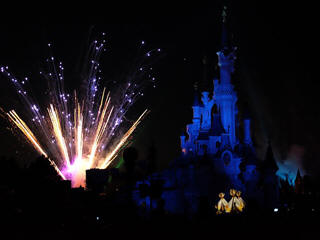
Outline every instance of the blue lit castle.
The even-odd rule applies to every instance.
[[[202,204],[211,204],[216,201],[220,192],[228,193],[231,188],[239,190],[243,193],[244,198],[259,205],[274,207],[277,197],[278,179],[275,174],[277,168],[270,144],[264,164],[258,164],[250,132],[250,117],[248,113],[242,114],[242,122],[240,123],[237,104],[238,97],[231,80],[234,70],[236,48],[230,45],[228,41],[224,11],[223,18],[222,39],[221,50],[217,52],[220,77],[213,80],[213,92],[205,90],[200,93],[196,86],[193,106],[193,116],[192,123],[188,124],[185,131],[181,136],[181,156],[174,160],[169,168],[150,177],[149,181],[157,179],[163,181],[164,190],[161,197],[164,201],[165,209],[170,212],[192,213],[198,211]],[[240,124],[243,131],[240,138]],[[268,199],[268,203],[264,203],[264,199]]]
[[[181,146],[183,154],[183,158],[198,157],[206,157],[210,159],[217,174],[222,175],[229,179],[229,184],[236,188],[243,189],[244,179],[253,179],[252,173],[255,173],[256,163],[255,153],[252,143],[250,129],[250,117],[246,113],[243,119],[243,137],[242,142],[239,137],[239,120],[237,104],[237,94],[231,81],[231,77],[234,70],[235,54],[236,48],[228,45],[227,33],[225,25],[225,13],[223,20],[222,43],[222,49],[217,52],[218,58],[218,65],[220,69],[220,79],[215,78],[213,81],[214,89],[212,93],[204,91],[200,95],[196,87],[193,107],[193,118],[192,123],[187,125],[186,134],[181,135]]]

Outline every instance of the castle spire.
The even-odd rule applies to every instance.
[[[201,106],[200,97],[198,89],[198,82],[195,82],[194,87],[194,101],[192,106],[195,107],[199,107]]]
[[[207,68],[207,57],[205,54],[202,59],[203,69],[203,79],[201,85],[201,91],[209,91],[209,87],[210,88],[207,76],[208,69]]]
[[[301,179],[301,176],[299,168],[297,171],[297,176],[296,177],[297,179]]]
[[[206,55],[204,55],[202,60],[203,66],[203,81],[206,82],[207,78],[207,59]]]
[[[218,65],[220,68],[220,82],[224,82],[228,84],[230,83],[231,79],[231,75],[234,71],[234,62],[236,58],[235,53],[235,52],[237,48],[236,47],[232,47],[230,42],[229,39],[229,33],[227,29],[227,14],[226,12],[227,8],[225,5],[222,12],[222,22],[221,43],[221,50],[217,52],[218,58]]]
[[[237,109],[236,105],[237,99],[237,95],[231,82],[232,73],[234,72],[234,63],[236,58],[235,54],[236,48],[231,46],[228,39],[228,33],[226,27],[227,19],[226,10],[224,6],[222,14],[222,25],[221,42],[222,46],[220,51],[217,52],[218,58],[218,65],[220,69],[220,81],[217,85],[218,81],[215,81],[216,87],[214,91],[217,103],[221,108],[221,116],[224,129],[230,134],[231,140],[231,146],[234,147],[238,140],[237,132],[236,119]]]
[[[294,184],[295,189],[295,193],[298,194],[303,194],[304,192],[303,186],[303,182],[301,177],[299,169],[298,168],[296,177],[295,182],[295,186]]]
[[[268,144],[268,146],[265,159],[262,164],[262,166],[261,166],[263,171],[270,170],[273,172],[276,172],[278,170],[278,166],[274,157],[274,156],[271,144],[269,139]]]
[[[222,12],[222,25],[221,42],[221,46],[223,50],[228,49],[229,46],[228,41],[228,33],[226,25],[227,25],[226,20],[227,22],[227,8],[228,7],[224,6]]]

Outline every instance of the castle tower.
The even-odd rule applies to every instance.
[[[216,100],[221,110],[222,123],[224,128],[226,132],[230,134],[230,141],[232,148],[234,147],[237,142],[236,135],[236,115],[237,109],[236,104],[237,100],[237,96],[233,86],[231,82],[231,76],[234,71],[235,52],[236,48],[229,46],[227,35],[226,24],[226,7],[225,7],[222,14],[223,18],[222,25],[223,29],[222,34],[222,49],[217,52],[218,58],[218,64],[220,68],[220,83],[217,81],[215,81],[214,91]]]
[[[194,88],[195,89],[194,96],[194,101],[192,106],[193,112],[193,118],[192,123],[187,125],[187,129],[188,137],[187,139],[184,133],[180,136],[182,152],[186,154],[191,151],[196,153],[197,149],[197,145],[195,144],[195,140],[198,136],[199,134],[203,109],[203,105],[200,99],[200,96],[197,83],[195,83]]]
[[[263,161],[260,169],[261,173],[262,181],[262,185],[264,196],[264,204],[265,208],[270,210],[277,206],[279,199],[279,192],[278,177],[276,176],[276,172],[278,169],[274,155],[272,150],[271,143],[269,142],[266,154],[265,160]]]
[[[212,108],[214,104],[214,100],[209,98],[209,92],[205,91],[203,92],[202,93],[202,97],[201,99],[203,104],[202,115],[202,121],[201,126],[202,130],[204,130],[208,131],[211,127],[211,114]]]
[[[295,193],[298,194],[303,194],[304,192],[302,177],[301,177],[299,169],[298,168],[297,173],[294,185]]]
[[[205,55],[202,60],[203,66],[203,80],[201,84],[202,86],[203,92],[202,90],[202,95],[201,99],[203,104],[202,109],[202,115],[201,130],[204,131],[208,131],[211,127],[211,114],[212,108],[214,104],[214,100],[209,97],[210,94],[209,89],[209,85],[207,79],[207,58]]]
[[[201,115],[201,111],[202,103],[201,103],[198,89],[198,85],[196,82],[194,85],[195,92],[194,93],[194,101],[192,106],[193,112],[193,122],[199,122],[199,127],[200,125]]]
[[[275,174],[278,169],[278,166],[274,157],[274,156],[271,144],[269,141],[268,145],[265,160],[262,162],[261,167],[261,171],[265,174]]]

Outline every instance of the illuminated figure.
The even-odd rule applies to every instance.
[[[237,206],[236,206],[239,211],[242,212],[245,207],[245,203],[241,196],[241,191],[237,191],[236,194],[237,199],[239,203]]]
[[[228,211],[228,203],[224,198],[225,194],[223,193],[219,193],[219,197],[220,199],[218,203],[215,207],[217,210],[216,214],[221,214],[227,211]]]
[[[237,191],[234,189],[230,189],[230,193],[231,199],[228,204],[228,207],[227,212],[229,213],[233,213],[238,212],[238,207],[236,206],[240,206],[240,203],[236,195]]]

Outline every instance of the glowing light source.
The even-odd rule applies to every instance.
[[[147,82],[144,74],[137,74],[133,72],[122,86],[115,81],[122,91],[117,91],[117,95],[112,95],[112,91],[107,92],[105,87],[101,92],[99,86],[99,58],[100,54],[104,49],[104,45],[96,39],[91,46],[88,61],[90,66],[84,83],[86,88],[84,93],[78,96],[76,91],[71,95],[65,91],[64,84],[63,67],[61,62],[56,63],[55,57],[50,57],[48,70],[39,73],[48,79],[49,87],[49,96],[48,103],[41,106],[33,101],[34,97],[28,95],[23,87],[30,82],[19,82],[12,75],[12,83],[27,107],[25,111],[31,116],[30,120],[24,120],[13,110],[9,111],[6,115],[10,121],[20,132],[39,154],[44,155],[62,178],[71,180],[74,187],[85,184],[85,170],[92,168],[107,168],[117,157],[122,148],[130,142],[130,138],[138,126],[148,113],[147,109],[134,121],[129,121],[125,116],[128,110],[141,95],[141,90]],[[1,72],[8,77],[13,74],[7,73],[7,67],[0,67]],[[139,61],[143,66],[149,63]]]

